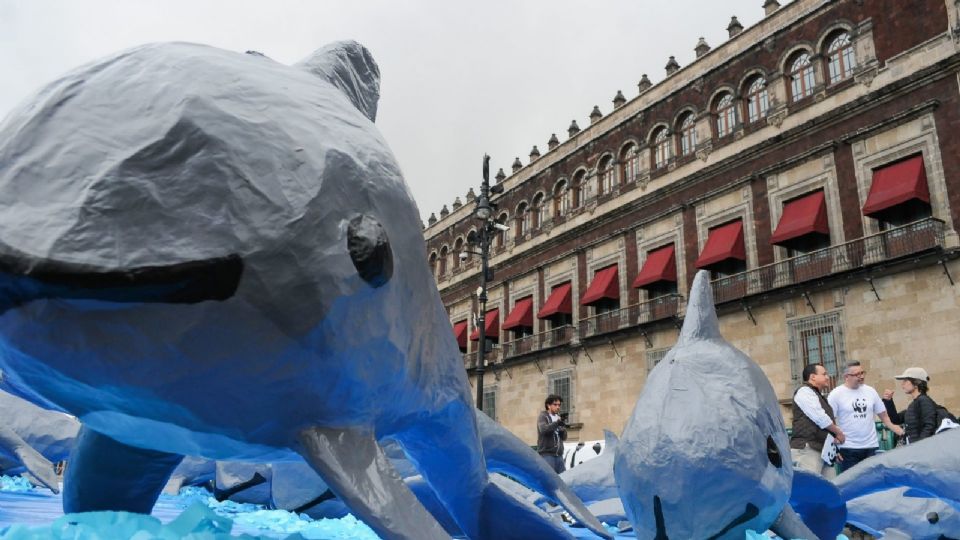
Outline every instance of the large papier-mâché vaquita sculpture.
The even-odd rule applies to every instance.
[[[611,431],[604,430],[605,443],[603,453],[589,461],[567,470],[560,474],[561,479],[565,482],[584,503],[589,505],[601,501],[618,497],[617,485],[613,473],[613,463],[616,450],[619,440]]]
[[[446,534],[403,483],[376,442],[381,436],[396,439],[467,537],[494,538],[502,527],[522,527],[518,514],[539,522],[541,516],[513,511],[514,523],[498,523],[497,511],[517,504],[488,480],[463,364],[427,263],[419,215],[396,162],[373,123],[379,88],[379,70],[366,49],[354,43],[334,43],[293,67],[257,54],[239,54],[199,45],[176,43],[140,46],[81,68],[54,82],[5,119],[0,128],[0,365],[20,392],[78,416],[84,424],[65,480],[65,511],[112,510],[148,511],[183,454],[221,460],[284,461],[300,453],[353,512],[384,538],[445,538]]]
[[[912,444],[896,448],[863,461],[837,477],[834,481],[844,499],[848,501],[875,492],[888,490],[892,487],[908,487],[907,495],[916,497],[939,498],[960,512],[960,429],[951,429]]]
[[[877,538],[888,540],[942,540],[960,538],[960,511],[943,500],[936,498],[915,497],[907,495],[909,488],[899,487],[881,491],[873,492],[847,502],[848,520],[851,524]]]
[[[707,271],[699,271],[694,280],[679,341],[656,367],[652,370],[617,446],[613,470],[626,513],[639,539],[743,538],[747,529],[760,532],[784,523],[803,525],[787,504],[793,475],[786,431],[774,391],[763,371],[748,357],[724,340],[720,333]]]

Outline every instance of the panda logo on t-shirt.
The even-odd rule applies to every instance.
[[[866,399],[862,398],[856,398],[853,402],[852,406],[853,410],[857,413],[864,414],[867,410],[867,404]]]

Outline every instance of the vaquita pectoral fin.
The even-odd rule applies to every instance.
[[[803,538],[814,539],[820,538],[808,528],[800,517],[792,508],[789,504],[786,504],[775,522],[770,526],[770,530],[782,538]]]
[[[129,446],[83,425],[78,435],[76,445],[70,456],[64,483],[63,507],[66,513],[110,510],[149,514],[172,473],[184,457],[180,455]]]
[[[59,493],[59,487],[53,464],[33,448],[11,429],[0,426],[0,445],[8,450],[19,459],[30,475],[40,483],[50,489],[55,493]]]
[[[589,511],[580,499],[540,457],[514,435],[480,411],[475,409],[478,426],[488,470],[500,472],[517,479],[525,486],[538,492],[564,507],[571,515],[591,531],[603,538],[613,538]]]
[[[312,427],[302,431],[299,437],[302,455],[353,513],[367,524],[381,537],[390,540],[411,540],[450,539],[446,533],[433,517],[426,511],[396,472],[370,432],[354,429],[339,429]]]

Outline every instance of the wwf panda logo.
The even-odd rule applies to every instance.
[[[853,401],[852,407],[854,411],[861,414],[867,412],[867,406],[866,399],[862,398],[858,398]]]

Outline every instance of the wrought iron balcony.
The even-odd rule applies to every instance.
[[[485,354],[485,365],[489,365],[500,361],[502,348],[501,345],[491,341],[490,345]],[[476,348],[480,346],[478,342],[471,342],[474,349],[468,352],[462,353],[464,365],[466,369],[473,369],[477,367],[478,352]]]
[[[537,351],[551,348],[569,343],[572,339],[574,334],[574,327],[570,325],[565,325],[560,327],[543,332],[526,336],[512,341],[505,342],[503,345],[504,358],[508,358],[522,355],[533,351]]]
[[[579,337],[582,339],[656,321],[677,315],[680,298],[680,294],[668,294],[647,301],[597,315],[579,321]]]
[[[944,221],[931,217],[873,235],[787,259],[730,276],[722,277],[712,282],[715,300],[717,304],[743,298],[752,295],[816,280],[832,275],[864,268],[878,263],[890,261],[940,248],[944,246]]]

